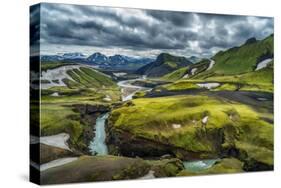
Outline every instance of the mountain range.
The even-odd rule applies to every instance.
[[[151,58],[143,58],[131,57],[117,54],[112,56],[107,56],[103,54],[98,52],[91,55],[87,57],[84,54],[75,52],[76,53],[67,53],[60,55],[45,55],[41,56],[41,62],[56,62],[77,63],[82,63],[87,64],[94,65],[100,68],[104,69],[123,70],[121,69],[128,70],[135,70],[153,61],[153,59]]]

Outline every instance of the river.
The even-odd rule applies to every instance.
[[[90,142],[89,148],[93,156],[94,155],[106,155],[108,154],[108,150],[107,146],[105,142],[106,138],[105,125],[106,120],[109,115],[109,111],[108,113],[102,114],[96,119],[95,130],[95,136],[91,143]],[[145,80],[146,78],[144,75],[143,77],[135,79],[126,80],[120,81],[116,84],[121,88],[122,96],[122,101],[126,101],[131,100],[133,96],[137,91],[144,90],[148,90],[151,88],[147,88],[139,86],[132,85],[133,81]]]
[[[191,172],[199,172],[212,167],[216,162],[220,160],[221,159],[207,159],[205,160],[189,161],[185,161],[183,162],[185,169]]]
[[[105,127],[105,122],[109,115],[109,113],[106,113],[101,115],[96,119],[95,130],[95,136],[93,140],[90,144],[89,146],[90,150],[93,155],[107,155],[108,153],[108,149],[106,144],[105,143],[106,136]]]
[[[135,79],[126,80],[120,81],[116,84],[121,88],[122,97],[122,101],[125,101],[132,100],[133,95],[137,92],[143,90],[148,91],[152,89],[150,88],[134,85],[132,85],[133,82],[138,81],[142,81],[146,79],[146,76],[142,76],[142,77]]]

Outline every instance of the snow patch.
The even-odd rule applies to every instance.
[[[208,70],[209,70],[214,66],[215,62],[214,60],[210,59],[210,63],[207,69]]]
[[[114,73],[112,74],[118,77],[127,75],[128,74],[123,72],[117,72],[119,73]]]
[[[58,97],[59,95],[59,93],[57,92],[53,92],[55,93],[51,94],[51,96]]]
[[[196,85],[200,86],[198,87],[209,89],[215,88],[221,85],[218,83],[201,83]]]
[[[210,117],[206,116],[202,119],[202,123],[205,124],[208,122],[208,118]]]
[[[40,143],[56,147],[64,149],[71,151],[67,143],[68,139],[70,138],[69,134],[65,133],[60,133],[60,134],[49,136],[40,137]]]
[[[194,75],[196,73],[197,69],[198,68],[193,68],[191,71],[191,75]]]
[[[266,66],[274,59],[271,58],[267,58],[269,59],[266,59],[258,63],[257,68],[256,67],[255,71],[268,67]]]
[[[43,171],[48,169],[51,168],[63,165],[74,161],[78,159],[78,157],[71,157],[67,158],[62,158],[55,160],[49,162],[44,164],[40,165],[40,171]]]
[[[184,78],[188,78],[189,76],[189,74],[186,74],[182,77]]]
[[[178,129],[181,128],[181,124],[172,124],[172,126],[174,129]]]

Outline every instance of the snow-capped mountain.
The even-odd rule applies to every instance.
[[[95,53],[91,55],[87,58],[87,61],[92,62],[96,64],[98,64],[103,63],[108,61],[108,57],[103,54],[102,54],[98,52],[96,53]]]
[[[63,62],[80,63],[94,65],[99,67],[103,69],[127,69],[132,70],[137,69],[153,61],[153,59],[149,58],[139,58],[126,56],[118,54],[111,56],[107,56],[99,52],[97,52],[89,56],[88,57],[81,53],[76,52],[74,53],[65,53],[61,55],[45,55],[41,56],[41,61],[44,62]]]
[[[87,57],[85,55],[81,53],[76,52],[74,53],[64,53],[62,56],[62,58],[67,59],[84,59]]]

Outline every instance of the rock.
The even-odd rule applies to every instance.
[[[151,170],[154,172],[154,176],[157,177],[172,177],[177,175],[178,173],[184,169],[184,165],[183,165],[182,161],[176,158],[171,158],[173,159],[166,159],[153,161],[149,161],[149,164],[151,164]]]
[[[214,152],[210,152],[198,151],[200,152],[187,151],[179,147],[172,145],[168,144],[168,142],[163,143],[156,137],[152,140],[136,136],[128,132],[119,130],[111,129],[109,124],[106,132],[108,133],[106,141],[107,145],[108,145],[109,153],[115,155],[120,155],[130,157],[137,157],[135,156],[144,157],[160,157],[167,154],[185,160],[205,158],[216,158],[217,156]],[[214,134],[213,137],[218,137],[218,135]],[[211,136],[213,134],[210,132]]]
[[[145,176],[150,170],[150,166],[144,160],[140,159],[122,157],[112,156],[84,156],[73,162],[54,168],[51,168],[46,170],[41,173],[41,184],[44,185],[50,184],[71,183],[83,182],[100,181],[121,180],[130,179],[134,179]]]
[[[108,112],[110,110],[110,106],[108,105],[104,105],[98,104],[94,105],[84,104],[75,104],[72,106],[74,106],[76,110],[77,110],[82,114],[86,114],[103,113]]]
[[[60,158],[69,157],[78,156],[72,152],[71,151],[56,147],[51,146],[44,144],[41,143],[40,146],[40,164],[46,163]]]

